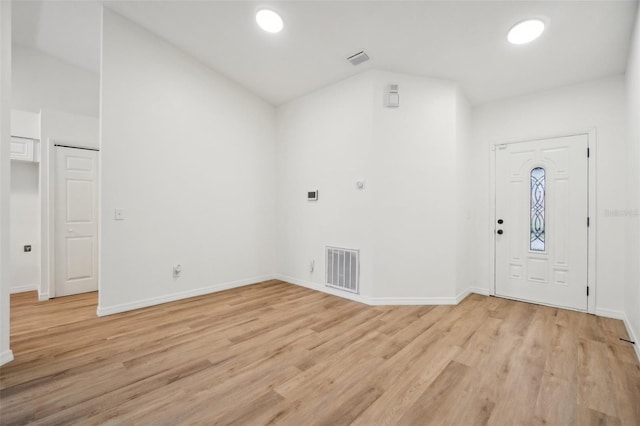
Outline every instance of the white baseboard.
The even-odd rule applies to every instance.
[[[456,305],[463,301],[467,297],[471,294],[489,295],[489,291],[481,288],[469,287],[454,297],[399,297],[373,298],[369,299],[369,304],[374,305]]]
[[[490,290],[486,288],[474,287],[469,287],[469,289],[470,293],[482,295],[486,296],[490,296],[491,294]]]
[[[602,308],[596,308],[596,315],[599,316],[616,319],[623,320],[625,320],[626,316],[624,312],[622,311],[615,310]]]
[[[623,319],[627,332],[631,341],[635,342],[635,344],[633,344],[634,349],[639,362],[640,362],[640,341],[638,340],[638,336],[634,331],[626,315],[625,315]]]
[[[38,296],[38,300],[41,301],[45,301],[50,299],[49,294],[47,293],[41,293],[39,292]]]
[[[34,291],[38,288],[37,284],[27,284],[29,285],[14,286],[10,287],[10,294],[20,293],[25,292]]]
[[[472,292],[470,288],[467,288],[458,294],[455,298],[455,303],[456,305],[463,301],[465,298],[469,296]]]
[[[13,353],[11,350],[7,350],[1,353],[0,354],[0,365],[3,365],[13,360],[14,358]]]
[[[455,305],[459,303],[470,294],[473,293],[488,295],[488,290],[484,289],[471,287],[465,290],[456,296],[448,297],[368,297],[344,291],[337,290],[331,287],[283,275],[276,275],[275,278],[286,282],[347,299],[373,306],[402,305],[411,305],[415,306],[428,305]]]
[[[274,275],[267,275],[265,276],[255,277],[236,281],[209,286],[191,290],[159,296],[112,306],[98,306],[97,311],[97,316],[105,316],[133,310],[170,302],[217,292],[257,283],[274,279]]]
[[[276,274],[274,278],[285,282],[297,285],[314,290],[362,303],[371,304],[368,299],[362,296],[357,294],[339,290],[316,283],[298,279],[292,277]]]
[[[457,297],[375,297],[369,299],[369,304],[376,306],[399,305],[411,305],[415,306],[428,305],[453,305],[457,304]]]
[[[625,312],[621,311],[601,308],[596,308],[596,315],[615,319],[622,320],[624,324],[628,334],[631,341],[636,342],[631,346],[633,346],[638,359],[640,362],[640,342],[629,321],[627,317]]]

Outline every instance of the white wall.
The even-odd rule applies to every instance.
[[[36,113],[12,109],[11,112],[11,135],[14,136],[39,140],[41,136],[40,131],[40,112]]]
[[[13,160],[11,164],[11,187],[10,218],[11,225],[10,248],[10,272],[9,276],[10,290],[13,293],[38,289],[40,280],[40,244],[39,185],[39,167],[38,163]],[[31,252],[23,252],[26,244],[33,246]]]
[[[278,107],[278,209],[278,271],[283,279],[321,289],[325,281],[325,245],[361,249],[361,300],[373,303],[421,303],[452,300],[456,293],[456,214],[457,190],[456,169],[457,165],[456,130],[457,87],[450,82],[379,71],[368,71]],[[384,107],[384,97],[389,84],[398,84],[400,88],[400,108]],[[319,201],[306,201],[306,191],[319,189]],[[360,178],[366,181],[365,190],[357,190],[356,183]],[[316,272],[309,272],[309,260],[316,260]]]
[[[625,218],[627,226],[626,255],[627,274],[625,282],[625,311],[636,342],[636,350],[640,359],[640,307],[640,173],[640,8],[639,8],[631,50],[626,74],[628,119],[627,173],[628,177],[627,197],[628,203]]]
[[[12,58],[13,77],[12,86],[12,108],[38,113],[42,108],[54,109],[98,117],[99,110],[99,75],[73,65],[38,50],[14,44]]]
[[[102,162],[101,251],[99,313],[106,314],[268,278],[274,274],[275,188],[275,109],[243,88],[221,76],[174,47],[106,8],[103,17],[103,34],[101,88],[101,158]],[[113,219],[114,208],[124,208],[126,219],[118,222]],[[182,278],[172,278],[172,266],[179,263],[183,268]]]
[[[597,172],[597,207],[595,223],[597,227],[597,276],[596,309],[612,314],[624,312],[625,259],[620,244],[625,238],[625,219],[607,213],[613,210],[625,209],[627,202],[624,188],[626,163],[626,131],[625,82],[623,77],[619,76],[588,83],[491,103],[476,107],[473,111],[473,133],[475,142],[482,148],[476,161],[485,166],[476,178],[481,185],[483,196],[478,202],[477,211],[483,225],[486,245],[477,249],[484,252],[480,273],[481,280],[479,285],[492,286],[489,271],[489,242],[492,237],[492,229],[489,216],[491,209],[489,199],[490,145],[495,143],[524,140],[542,137],[563,135],[597,128],[597,152],[594,152]]]
[[[10,159],[9,155],[10,139],[11,61],[11,2],[1,1],[0,6],[0,365],[7,363],[13,359],[13,355],[10,349],[10,324],[9,267],[9,252],[10,244],[9,240],[10,212]]]
[[[457,191],[457,136],[456,132],[457,86],[447,81],[383,72],[374,72],[373,135],[373,153],[371,161],[371,175],[372,209],[367,213],[373,216],[372,238],[375,249],[373,261],[374,297],[386,299],[410,298],[426,304],[428,298],[441,298],[454,297],[456,293],[456,212],[458,196]],[[389,84],[399,84],[400,107],[396,109],[383,107],[384,92]]]
[[[278,261],[276,269],[283,279],[300,284],[325,286],[325,246],[329,245],[360,250],[360,267],[361,295],[372,296],[372,231],[370,158],[372,154],[372,132],[373,78],[371,73],[363,73],[283,105],[277,109],[278,132],[277,143],[277,243]],[[319,190],[319,201],[306,201],[307,191]],[[365,190],[357,189],[356,182],[359,178],[367,180]],[[310,272],[309,262],[315,260],[315,272]]]
[[[11,169],[10,221],[11,225],[10,238],[10,261],[9,284],[11,293],[35,290],[39,288],[40,276],[40,226],[39,173],[39,163],[11,160]],[[11,135],[19,137],[39,140],[41,136],[40,129],[40,114],[11,109]],[[28,244],[32,246],[32,252],[25,252],[23,247]]]

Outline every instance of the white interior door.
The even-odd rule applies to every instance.
[[[56,147],[55,220],[55,293],[56,297],[98,290],[97,268],[98,262],[98,214],[97,210],[98,196],[98,152],[90,150],[62,147]]]
[[[583,135],[556,138],[496,146],[495,285],[496,295],[544,304],[587,311],[588,235],[588,135]]]

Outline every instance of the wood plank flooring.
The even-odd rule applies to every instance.
[[[278,281],[269,282],[102,318],[96,317],[97,294],[93,293],[38,302],[34,292],[11,296],[12,346],[16,360],[0,369],[0,422],[4,425],[110,424],[359,425],[640,425],[640,366],[631,345],[618,339],[628,337],[621,321],[491,297],[472,295],[456,306],[419,306],[371,307]]]

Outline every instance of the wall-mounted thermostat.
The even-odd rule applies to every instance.
[[[318,190],[313,190],[315,191],[308,191],[307,196],[307,200],[310,201],[317,201],[318,199]]]

